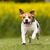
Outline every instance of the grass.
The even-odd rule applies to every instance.
[[[36,39],[31,41],[33,42],[30,44],[29,44],[27,40],[27,43],[24,47],[21,43],[21,38],[8,38],[0,39],[0,50],[50,50],[50,36],[42,36],[41,35],[40,40],[36,40]]]

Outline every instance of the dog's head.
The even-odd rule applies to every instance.
[[[29,12],[23,13],[25,12],[21,9],[19,9],[20,13],[20,15],[22,18],[23,23],[26,24],[31,24],[34,20],[34,10],[33,10],[28,13]]]

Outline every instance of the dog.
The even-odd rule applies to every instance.
[[[35,19],[34,14],[35,11],[33,10],[29,12],[23,13],[25,12],[21,9],[19,9],[20,15],[22,19],[21,27],[21,31],[22,43],[24,46],[26,43],[26,38],[25,40],[27,32],[31,32],[33,33],[28,33],[29,43],[31,43],[31,38],[34,39],[37,37],[38,41],[39,40],[40,30],[40,26],[37,20]]]

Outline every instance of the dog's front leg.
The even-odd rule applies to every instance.
[[[21,35],[22,37],[22,44],[25,44],[26,42],[26,38],[25,40],[26,36],[25,38],[26,35],[24,34],[26,34],[23,30]]]
[[[38,29],[35,29],[32,35],[32,39],[35,39],[37,32],[38,34]]]
[[[21,30],[21,32],[22,42],[23,46],[26,42],[26,38],[25,40],[26,36],[26,31],[22,25]]]

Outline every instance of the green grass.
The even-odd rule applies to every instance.
[[[31,41],[33,42],[30,44],[29,44],[27,40],[27,43],[24,47],[21,43],[21,38],[8,38],[0,39],[0,50],[50,50],[50,36],[42,36],[41,35],[40,40],[36,40],[36,39]]]

